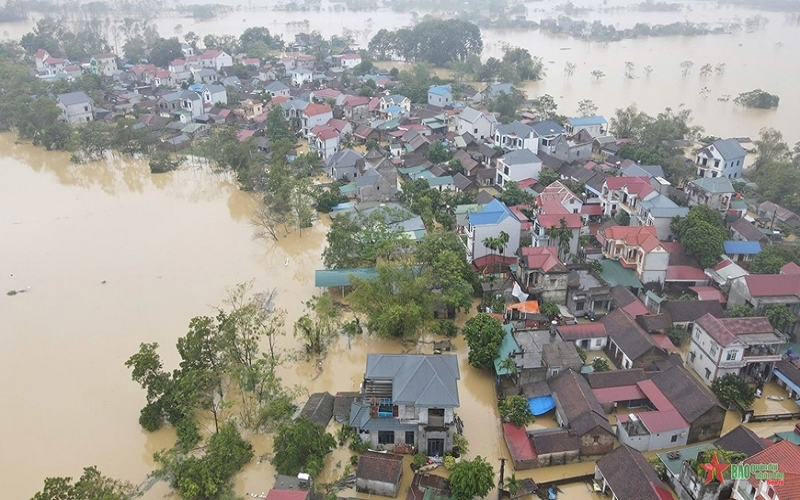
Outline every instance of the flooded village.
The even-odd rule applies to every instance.
[[[797,247],[800,171],[793,114],[800,106],[789,82],[755,55],[767,53],[780,64],[800,43],[791,14],[699,3],[659,12],[624,1],[605,10],[592,5],[566,7],[588,27],[577,29],[560,5],[522,3],[466,23],[450,12],[432,16],[383,3],[371,10],[324,2],[319,10],[295,11],[285,5],[222,7],[207,22],[175,8],[123,33],[69,44],[86,19],[62,17],[51,31],[42,12],[0,26],[7,38],[0,55],[9,87],[0,90],[5,117],[0,142],[0,321],[6,346],[0,353],[3,398],[4,488],[9,498],[57,498],[70,492],[80,498],[262,498],[284,500],[352,498],[671,499],[800,499],[800,371],[800,252]],[[688,23],[714,12],[697,36],[659,36],[656,26]],[[650,35],[624,39],[638,20],[653,26]],[[618,36],[600,40],[598,25],[615,22]],[[502,27],[520,5],[527,19]],[[456,44],[441,51],[423,50],[447,39]],[[69,477],[78,489],[45,479]]]

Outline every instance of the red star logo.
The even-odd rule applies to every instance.
[[[701,464],[701,467],[708,472],[705,484],[708,484],[714,479],[721,483],[724,483],[723,474],[722,476],[723,471],[729,467],[729,464],[719,463],[716,452],[714,452],[712,458],[711,463]]]

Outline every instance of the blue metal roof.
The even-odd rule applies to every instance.
[[[729,240],[723,242],[724,252],[728,255],[733,255],[737,254],[746,255],[753,255],[758,254],[761,250],[761,244],[757,241],[739,241]]]
[[[497,224],[509,217],[514,217],[513,213],[509,210],[505,204],[495,198],[494,200],[484,206],[482,212],[470,212],[468,215],[470,225],[488,225]]]
[[[451,87],[448,85],[441,85],[439,86],[434,86],[430,88],[428,92],[437,95],[444,95],[451,92]]]
[[[573,126],[582,126],[601,125],[608,124],[605,118],[601,116],[590,116],[592,117],[587,117],[571,118],[567,121]]]
[[[404,109],[400,106],[398,105],[394,105],[385,109],[385,112],[391,114],[398,113],[402,111]]]

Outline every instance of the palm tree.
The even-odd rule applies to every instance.
[[[516,377],[515,377],[518,372],[518,368],[515,361],[511,357],[507,357],[502,359],[499,365],[500,368],[505,371],[507,376],[511,380],[516,384]]]
[[[492,237],[486,237],[482,242],[487,249],[491,250],[492,256],[494,257],[494,252],[500,249],[501,245],[500,246],[498,238]],[[493,258],[492,260],[493,265],[495,259]]]
[[[504,488],[509,494],[510,498],[514,498],[519,491],[521,487],[521,481],[516,478],[514,473],[505,480]]]
[[[502,230],[497,238],[498,248],[501,252],[501,253],[504,257],[504,251],[505,247],[509,241],[510,237],[506,232],[503,231]]]

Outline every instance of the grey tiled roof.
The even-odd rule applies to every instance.
[[[366,379],[385,380],[392,380],[392,399],[395,403],[426,407],[430,406],[445,407],[459,407],[459,399],[457,381],[460,377],[457,359],[455,355],[403,355],[369,354],[367,361]]]

